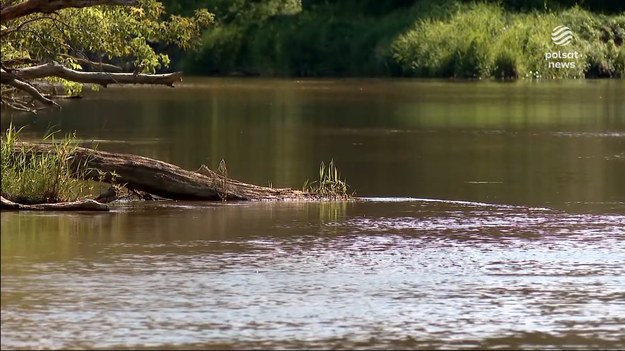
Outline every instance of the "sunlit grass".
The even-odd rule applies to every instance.
[[[391,45],[391,58],[399,65],[402,75],[413,76],[473,78],[573,78],[596,77],[625,77],[625,47],[622,43],[625,32],[625,16],[608,16],[595,14],[576,7],[559,13],[553,12],[510,13],[498,5],[478,3],[464,6],[448,18],[418,20],[414,27],[396,38]],[[544,54],[558,51],[579,52],[579,57],[569,61],[575,65],[566,69],[550,66]],[[568,25],[576,36],[572,44],[565,47],[558,47],[551,42],[551,32],[557,25]]]
[[[25,204],[50,203],[76,200],[88,189],[88,183],[77,179],[71,166],[73,152],[77,146],[72,134],[60,140],[56,140],[53,133],[49,133],[44,137],[44,141],[50,142],[55,152],[31,154],[27,146],[19,143],[19,131],[11,124],[1,138],[1,150],[0,154],[1,170],[0,190],[3,197],[14,202]]]

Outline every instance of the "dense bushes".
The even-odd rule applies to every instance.
[[[603,38],[600,34],[606,24],[612,21],[615,28],[625,28],[624,17],[609,18],[591,14],[583,10],[575,8],[558,15],[550,13],[507,14],[498,6],[481,4],[460,10],[448,20],[442,21],[421,20],[415,27],[397,38],[391,46],[391,55],[401,68],[401,75],[414,76],[477,78],[495,77],[500,78],[531,77],[560,78],[577,78],[585,75],[594,76],[600,71],[602,75],[615,76],[622,75],[623,71],[617,69],[618,52],[623,46],[617,47],[613,38]],[[560,47],[553,44],[550,39],[552,29],[565,22],[575,34],[575,38],[570,45]],[[562,60],[546,60],[546,53],[559,52],[579,52],[579,58]],[[575,63],[564,69],[548,65],[556,61]]]
[[[185,58],[184,67],[190,74],[244,74],[278,76],[410,76],[417,77],[506,78],[529,77],[538,78],[625,77],[625,14],[615,15],[594,14],[576,6],[560,11],[538,11],[512,12],[509,8],[512,3],[505,0],[506,7],[489,3],[466,3],[455,0],[435,1],[414,1],[388,0],[375,7],[352,1],[304,1],[305,10],[297,12],[292,5],[288,10],[271,7],[272,14],[261,21],[245,20],[230,20],[205,33],[202,48],[198,54]],[[570,27],[576,38],[569,46],[557,46],[551,42],[551,30],[561,24]],[[550,65],[544,54],[557,51],[578,52],[581,56],[566,61],[573,65],[563,69]],[[381,12],[384,7],[384,14],[371,15],[372,9]]]
[[[192,74],[250,74],[292,76],[372,76],[391,75],[397,67],[388,58],[388,47],[397,34],[409,28],[421,14],[444,15],[450,6],[455,4],[454,0],[437,2],[430,1],[409,7],[401,7],[381,17],[364,15],[363,3],[348,1],[340,2],[316,3],[312,10],[295,13],[277,13],[261,21],[245,21],[233,20],[227,23],[223,22],[211,31],[207,31],[204,37],[202,48],[198,54],[186,57],[183,63],[184,70]]]

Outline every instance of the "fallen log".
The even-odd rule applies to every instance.
[[[109,211],[109,207],[106,205],[90,199],[69,202],[55,203],[49,203],[29,205],[15,203],[0,196],[0,208],[3,210],[22,210],[55,211]]]
[[[169,163],[154,159],[137,155],[106,152],[76,146],[71,152],[71,168],[79,178],[123,185],[128,189],[148,193],[159,197],[176,200],[279,200],[302,199],[316,199],[320,197],[315,194],[287,188],[274,188],[252,185],[229,178],[225,175],[213,171],[203,165],[196,171],[190,171]],[[56,152],[54,145],[26,143],[16,143],[12,151],[18,154],[24,151],[31,155]]]

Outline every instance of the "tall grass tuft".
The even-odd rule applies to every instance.
[[[23,144],[19,144],[19,131],[11,124],[1,139],[1,149],[0,154],[1,170],[0,191],[3,197],[14,202],[25,204],[52,203],[77,200],[86,191],[87,183],[75,178],[74,171],[71,167],[72,154],[76,146],[74,135],[70,135],[59,141],[55,140],[54,133],[49,133],[43,138],[52,144],[55,152],[44,154],[33,154],[29,153],[28,147]]]
[[[326,165],[322,160],[319,170],[319,179],[311,182],[307,180],[303,187],[303,191],[306,192],[315,194],[323,198],[346,199],[351,196],[348,192],[348,185],[345,180],[340,178],[340,174],[334,163],[333,159]]]

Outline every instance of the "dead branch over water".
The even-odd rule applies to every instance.
[[[3,210],[26,210],[49,211],[109,211],[109,207],[105,204],[89,199],[69,202],[55,203],[35,204],[31,205],[15,203],[0,196],[0,208]]]

